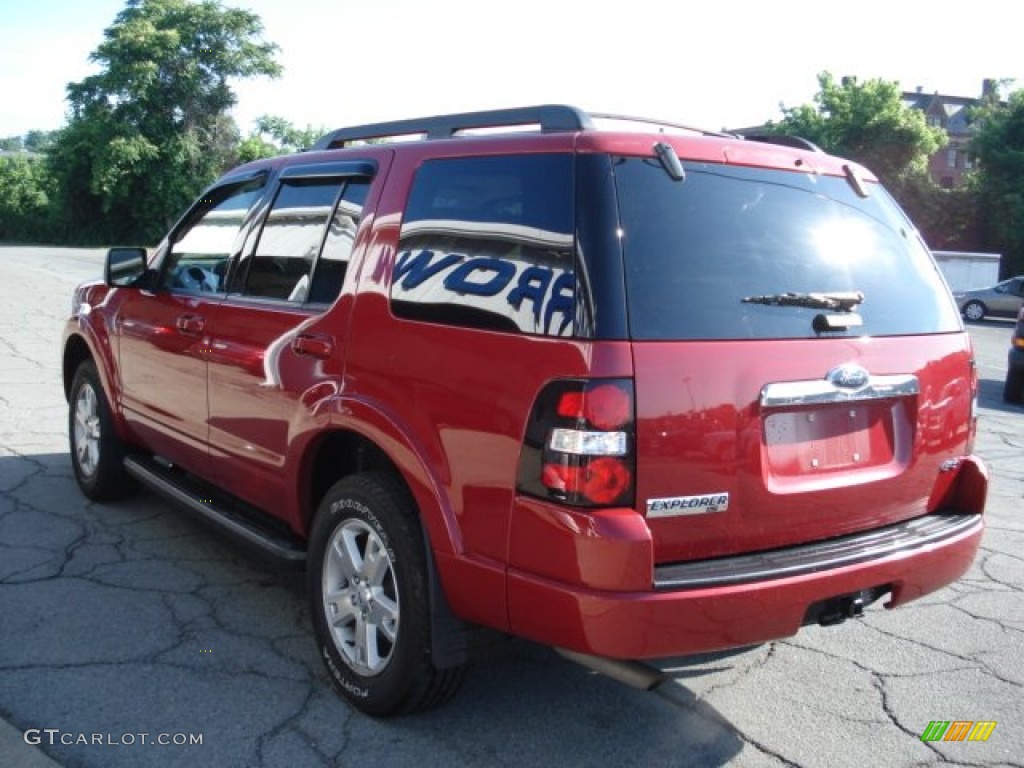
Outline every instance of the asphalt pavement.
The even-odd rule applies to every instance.
[[[737,652],[709,655],[667,664],[673,680],[653,693],[638,692],[578,667],[544,648],[516,640],[495,642],[473,666],[461,693],[446,708],[400,720],[378,721],[355,712],[333,693],[314,648],[300,574],[275,570],[149,494],[111,505],[89,504],[76,489],[67,455],[66,410],[59,374],[59,337],[75,283],[101,274],[100,251],[6,247],[0,255],[0,768],[34,766],[348,766],[369,761],[379,766],[720,766],[1024,766],[1024,519],[1024,410],[999,401],[1011,325],[994,321],[971,325],[982,381],[978,451],[992,472],[987,529],[979,559],[961,582],[896,611],[870,606],[863,619],[832,628],[808,627],[792,638]],[[920,734],[934,721],[996,721],[986,742],[923,742]]]

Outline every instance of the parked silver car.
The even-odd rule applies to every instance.
[[[1016,276],[988,288],[953,293],[962,314],[969,320],[980,320],[988,315],[1007,317],[1015,317],[1024,304],[1024,276]]]

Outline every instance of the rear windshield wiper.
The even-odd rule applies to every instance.
[[[740,299],[744,303],[753,303],[774,306],[789,306],[833,310],[849,312],[864,301],[864,293],[858,292],[808,293],[801,293],[789,292],[781,294],[774,294],[751,296]]]

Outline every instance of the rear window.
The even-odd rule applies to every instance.
[[[862,326],[825,332],[830,336],[876,336],[952,332],[961,329],[958,313],[933,262],[915,230],[881,186],[868,183],[869,197],[860,199],[846,179],[803,173],[706,164],[685,164],[686,180],[673,181],[656,160],[648,158],[615,158],[614,172],[620,211],[630,333],[634,339],[659,340],[795,338],[818,336],[812,324],[823,309],[753,303],[744,299],[792,293],[862,293],[865,299],[854,311],[863,318]]]

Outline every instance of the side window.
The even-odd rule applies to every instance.
[[[327,225],[344,180],[316,178],[287,180],[280,186],[258,240],[255,252],[250,261],[243,291],[245,295],[283,300],[294,303],[305,303],[309,292],[312,266],[323,241]]]
[[[332,303],[338,296],[341,290],[370,183],[368,179],[352,179],[346,183],[336,207],[327,232],[322,252],[315,266],[308,301],[316,303]]]
[[[161,272],[159,287],[177,292],[196,293],[216,293],[225,290],[224,282],[230,260],[237,247],[236,241],[247,214],[262,194],[263,180],[256,180],[241,184],[228,185],[211,191],[193,210],[191,214],[172,236],[172,242]]]
[[[404,217],[390,291],[393,313],[401,318],[531,334],[566,336],[574,333],[575,299],[575,254],[573,188],[573,157],[569,153],[441,159],[428,161],[417,171]]]

